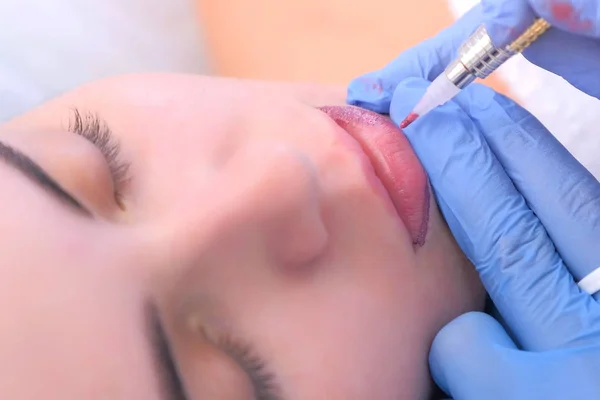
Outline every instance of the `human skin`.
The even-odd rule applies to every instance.
[[[426,399],[431,386],[427,368],[428,349],[435,332],[456,316],[482,307],[483,291],[474,270],[457,247],[433,200],[429,209],[429,227],[424,245],[415,246],[358,143],[349,137],[317,106],[344,104],[344,89],[311,85],[266,83],[182,75],[136,75],[111,78],[82,87],[0,126],[0,142],[28,155],[93,215],[77,212],[0,159],[0,204],[5,213],[0,222],[3,249],[0,253],[0,394],[6,399],[166,399],[144,328],[144,310],[148,297],[156,305],[176,364],[190,399],[258,399],[246,371],[253,368],[239,350],[249,345],[263,373],[284,399]],[[115,200],[114,183],[102,153],[85,138],[66,130],[75,106],[83,116],[94,113],[107,123],[121,146],[120,159],[131,164],[120,202]]]

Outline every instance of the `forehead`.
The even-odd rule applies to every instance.
[[[183,128],[200,124],[221,124],[228,119],[232,120],[241,114],[250,114],[253,110],[262,113],[268,110],[275,111],[303,104],[313,106],[345,104],[345,88],[305,83],[270,82],[180,74],[138,74],[113,77],[87,84],[46,103],[8,122],[5,128],[34,129],[64,128],[68,122],[72,108],[77,108],[98,114],[112,124],[128,130],[150,129],[154,131],[164,129]]]
[[[113,77],[87,84],[67,93],[32,111],[38,113],[48,108],[72,106],[76,103],[83,103],[102,108],[125,105],[138,107],[167,109],[176,107],[207,108],[220,106],[224,103],[236,103],[241,101],[256,102],[279,100],[295,100],[314,106],[345,103],[345,87],[329,86],[307,83],[273,82],[179,74],[138,74]]]

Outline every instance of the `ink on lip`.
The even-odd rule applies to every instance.
[[[403,129],[407,127],[411,124],[417,119],[418,119],[419,116],[420,115],[413,112],[412,112],[402,121],[403,122],[399,125],[401,129]]]

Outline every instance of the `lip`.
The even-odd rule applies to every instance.
[[[414,246],[419,247],[425,243],[428,228],[430,199],[430,191],[427,176],[421,164],[404,134],[389,118],[371,111],[352,106],[326,106],[318,108],[325,113],[353,138],[359,143],[363,151],[369,159],[377,176],[385,188],[400,218],[411,235]]]

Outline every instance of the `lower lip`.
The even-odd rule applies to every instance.
[[[358,142],[370,160],[377,176],[381,181],[387,191],[398,214],[411,235],[413,244],[418,247],[422,246],[425,242],[428,227],[430,198],[430,192],[427,177],[418,159],[406,137],[399,128],[395,126],[390,119],[374,112],[351,106],[326,106],[319,109],[324,112],[352,137]]]

